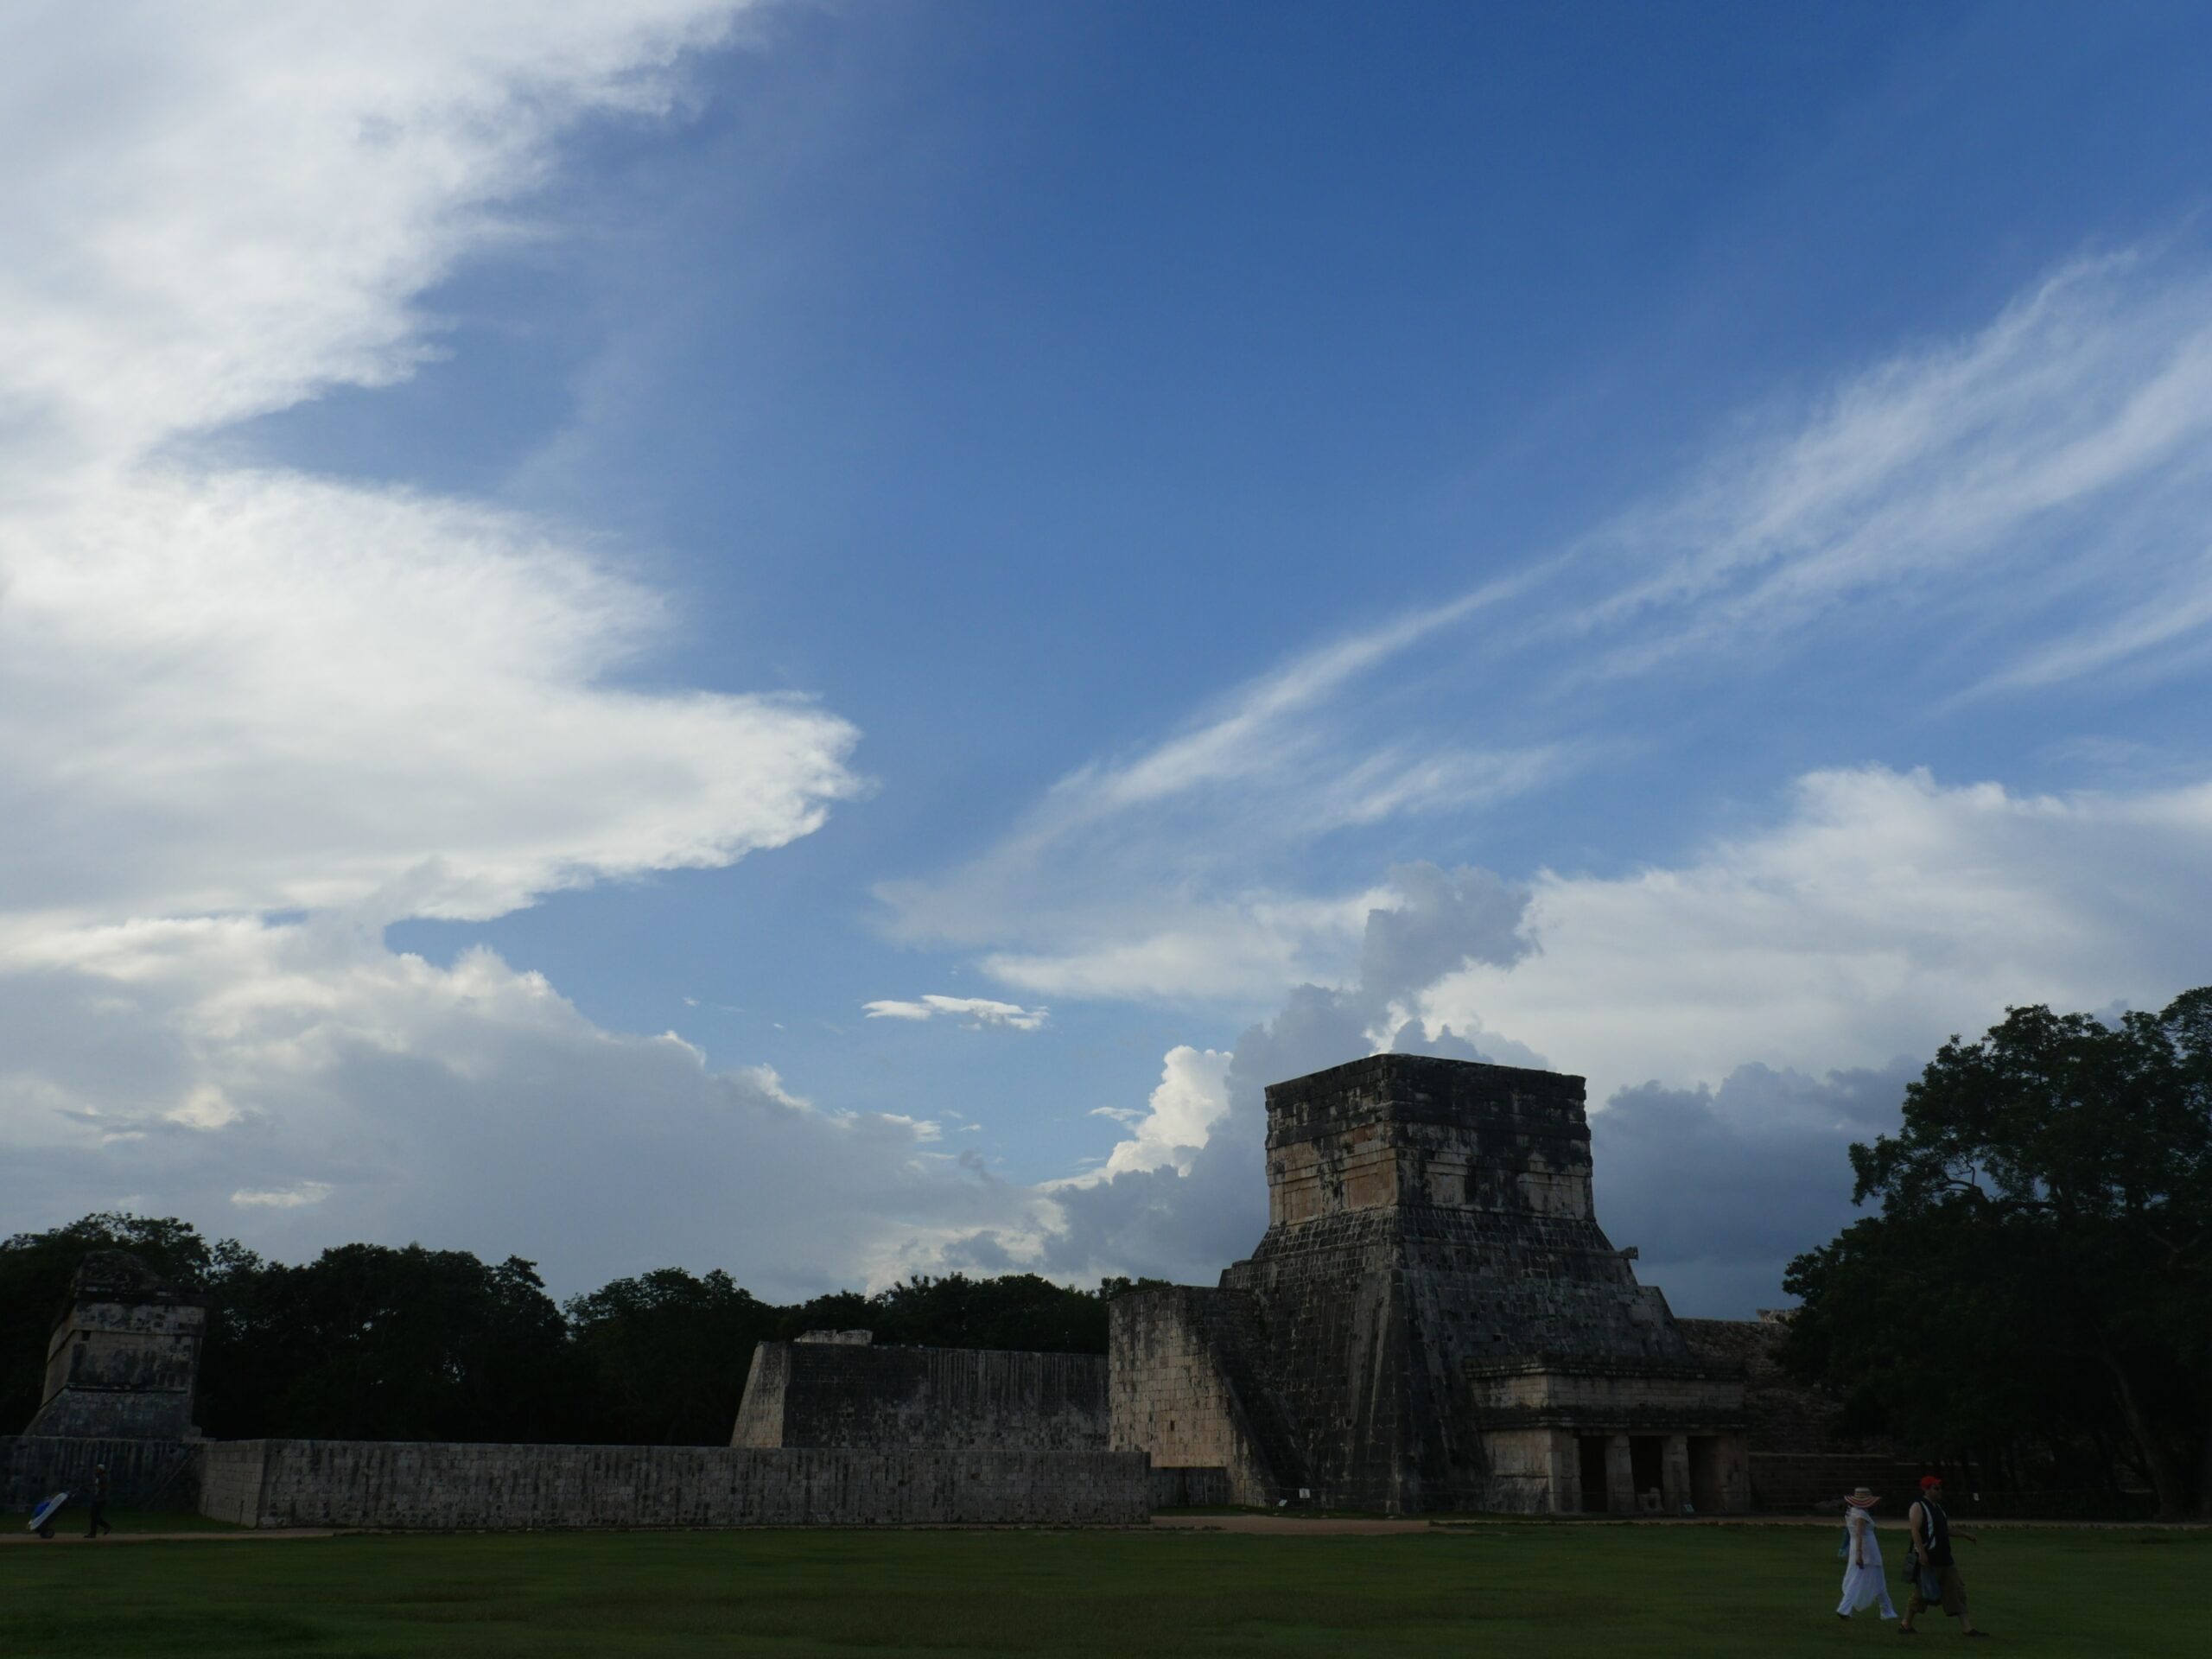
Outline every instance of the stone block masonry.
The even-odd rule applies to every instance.
[[[0,1436],[0,1512],[21,1513],[56,1491],[88,1491],[95,1466],[105,1465],[108,1472],[111,1504],[118,1508],[193,1510],[198,1500],[198,1452],[205,1442],[36,1436]]]
[[[1753,1320],[1683,1319],[1678,1322],[1695,1353],[1710,1363],[1732,1363],[1746,1375],[1745,1412],[1751,1502],[1758,1510],[1801,1512],[1809,1509],[1834,1510],[1842,1494],[1862,1484],[1878,1492],[1911,1493],[1927,1465],[1902,1456],[1902,1448],[1885,1436],[1854,1433],[1844,1429],[1841,1401],[1787,1371],[1781,1358],[1790,1318],[1789,1312],[1769,1310]]]
[[[1233,1299],[1227,1292],[1179,1286],[1122,1294],[1110,1305],[1112,1443],[1116,1450],[1146,1452],[1158,1471],[1200,1471],[1208,1491],[1219,1489],[1222,1497],[1179,1500],[1264,1505],[1275,1497],[1278,1472],[1289,1463],[1282,1427],[1274,1417],[1255,1423],[1255,1414],[1267,1410],[1266,1391],[1238,1368],[1241,1354]]]
[[[1106,1357],[1098,1355],[874,1345],[864,1332],[810,1333],[794,1343],[765,1342],[757,1347],[730,1443],[734,1446],[955,1450],[992,1448],[1013,1452],[1103,1452],[1109,1443]]]
[[[73,1280],[71,1304],[55,1326],[49,1343],[41,1407],[25,1432],[31,1436],[174,1440],[194,1437],[192,1418],[197,1367],[207,1314],[202,1300],[162,1284],[134,1256],[115,1250],[87,1254]]]
[[[1150,1512],[1149,1467],[1141,1453],[487,1445],[269,1440],[207,1444],[201,1449],[200,1512],[241,1526],[471,1529],[911,1525],[1140,1525]]]

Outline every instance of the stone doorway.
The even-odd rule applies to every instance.
[[[1630,1465],[1635,1510],[1648,1510],[1664,1492],[1665,1438],[1661,1436],[1632,1436],[1630,1440]]]
[[[1600,1514],[1609,1512],[1607,1437],[1604,1436],[1579,1436],[1580,1507],[1582,1512]]]
[[[1691,1502],[1699,1515],[1719,1514],[1724,1510],[1724,1488],[1721,1456],[1721,1441],[1718,1436],[1690,1436],[1688,1444]]]

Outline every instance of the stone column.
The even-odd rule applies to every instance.
[[[1684,1503],[1690,1500],[1692,1492],[1688,1436],[1677,1433],[1668,1436],[1665,1442],[1662,1466],[1662,1497],[1664,1510],[1668,1515],[1679,1516]]]
[[[1611,1436],[1607,1448],[1607,1508],[1610,1512],[1618,1515],[1633,1515],[1637,1511],[1630,1437],[1624,1433]]]
[[[1720,1436],[1719,1448],[1724,1507],[1728,1513],[1748,1513],[1752,1508],[1752,1492],[1749,1475],[1747,1436],[1738,1432]]]
[[[1580,1508],[1579,1442],[1576,1436],[1569,1431],[1555,1430],[1550,1434],[1548,1455],[1548,1491],[1547,1502],[1549,1512],[1556,1514],[1571,1513]]]

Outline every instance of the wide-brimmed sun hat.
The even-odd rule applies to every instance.
[[[1859,1486],[1846,1498],[1846,1503],[1855,1507],[1870,1508],[1881,1500],[1866,1486]]]

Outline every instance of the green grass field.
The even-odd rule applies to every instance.
[[[1248,1536],[1197,1532],[762,1532],[353,1536],[324,1540],[29,1546],[0,1548],[0,1655],[1240,1655],[1785,1656],[1952,1648],[1955,1627],[1933,1614],[1916,1646],[1865,1616],[1847,1626],[1834,1618],[1837,1533],[1814,1528],[1671,1528],[1497,1524],[1393,1536]],[[2212,1645],[2212,1533],[1993,1529],[1965,1558],[1976,1617],[1996,1634],[1992,1651],[2199,1659]]]

